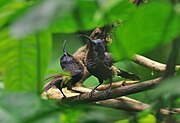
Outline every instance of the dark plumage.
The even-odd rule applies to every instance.
[[[78,91],[72,89],[72,86],[75,84],[82,78],[84,71],[83,65],[76,59],[73,56],[66,52],[65,48],[66,40],[63,45],[63,50],[64,54],[63,55],[60,59],[60,65],[62,68],[64,72],[68,72],[71,75],[60,75],[50,77],[55,79],[51,81],[44,89],[46,91],[48,90],[54,85],[60,90],[64,97],[66,97],[62,90],[62,88],[67,87],[68,90],[76,91],[77,92],[82,93]]]
[[[91,91],[90,96],[94,95],[94,92],[97,87],[102,84],[104,80],[109,80],[110,82],[109,88],[107,89],[106,93],[109,92],[110,89],[112,84],[112,79],[115,74],[119,76],[121,76],[125,78],[133,79],[139,79],[139,76],[133,74],[116,68],[117,67],[114,67],[112,62],[110,58],[106,55],[105,51],[105,47],[101,39],[92,40],[92,39],[85,35],[79,35],[79,36],[87,38],[89,40],[88,44],[88,48],[87,55],[85,60],[85,64],[87,68],[87,70],[94,76],[98,78],[99,84]]]

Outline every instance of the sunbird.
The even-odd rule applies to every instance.
[[[68,87],[66,88],[69,90],[70,90],[81,93],[82,92],[77,91],[72,89],[72,86],[76,84],[79,80],[80,81],[83,76],[84,72],[84,68],[82,64],[76,59],[73,56],[66,52],[65,48],[66,42],[67,41],[64,41],[63,48],[63,53],[64,53],[62,57],[60,59],[60,66],[61,66],[63,71],[69,73],[69,75],[58,75],[52,76],[46,79],[53,78],[54,78],[44,89],[44,91],[47,91],[48,90],[54,85],[58,88],[63,95],[64,98],[66,98],[65,94],[63,93],[62,88]]]

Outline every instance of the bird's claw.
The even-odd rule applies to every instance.
[[[80,93],[78,96],[79,101],[81,97],[81,95],[84,93]]]
[[[96,91],[92,90],[89,94],[90,97],[94,96],[94,92]]]
[[[68,97],[64,96],[63,95],[62,99],[66,99]]]
[[[109,94],[111,90],[111,88],[109,88],[104,92],[107,94]]]

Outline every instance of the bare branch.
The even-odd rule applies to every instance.
[[[102,101],[99,101],[95,103],[101,106],[108,107],[121,110],[132,111],[137,111],[135,112],[140,111],[142,111],[150,107],[149,105],[133,99],[126,97],[122,96],[124,97],[119,97],[115,99],[110,99]]]
[[[128,97],[122,96],[124,97],[119,97],[115,99],[111,99],[100,101],[93,103],[99,106],[107,107],[116,109],[121,110],[129,111],[133,111],[137,112],[145,110],[151,107],[147,104]],[[42,95],[42,97],[50,99],[53,99],[58,100],[62,98],[62,95],[57,88],[51,88],[48,92],[44,92]],[[161,109],[161,113],[164,115],[175,114],[180,113],[180,109],[178,108],[174,108],[170,109]],[[90,92],[91,90],[91,89],[83,87],[74,87],[73,89],[84,92]],[[65,89],[63,90],[67,96],[68,97],[79,95],[79,93],[72,93],[72,92]]]
[[[79,96],[76,96],[64,99],[63,102],[67,102],[80,103],[88,103],[104,100],[115,98],[122,96],[128,95],[130,94],[137,93],[139,92],[148,90],[155,86],[160,82],[161,78],[156,78],[158,79],[148,80],[150,81],[141,82],[136,84],[124,86],[125,87],[121,87],[114,89],[113,89],[107,94],[103,91],[99,92],[95,92],[93,97],[91,97],[90,98],[89,93],[82,94],[79,98]]]
[[[110,99],[102,101],[97,102],[98,105],[100,106],[112,108],[122,110],[129,111],[133,111],[137,112],[146,110],[146,109],[150,108],[150,105],[136,100],[126,97],[121,97],[114,99]],[[160,109],[160,113],[163,115],[178,114],[180,114],[180,108],[163,108],[165,109]]]
[[[53,99],[61,99],[63,96],[58,89],[54,86],[50,89],[49,90],[49,91],[43,93],[42,95],[44,98]],[[112,89],[115,88],[116,88],[128,85],[134,84],[138,82],[139,81],[131,81],[123,80],[125,81],[116,82],[112,84]],[[76,90],[84,93],[88,93],[92,91],[92,88],[94,88],[94,87],[88,88],[80,86],[75,86],[77,87],[73,87],[73,90]],[[67,90],[67,88],[63,88],[63,91],[67,97],[70,97],[79,95],[79,93],[77,93]],[[105,84],[107,85],[100,85],[97,89],[97,91],[101,91],[106,90],[109,86],[109,84]],[[46,83],[45,87],[47,85]]]
[[[169,108],[171,109],[168,108],[166,109],[160,109],[160,112],[164,115],[176,114],[180,114],[180,108]]]
[[[166,65],[152,60],[140,55],[136,55],[138,54],[134,55],[133,61],[137,63],[138,64],[142,65],[142,66],[150,68],[152,70],[154,70],[160,72],[164,72],[166,68]],[[176,71],[178,69],[180,69],[180,65],[177,65],[176,67]]]
[[[149,106],[149,105],[133,99],[126,97],[122,96],[124,97],[119,97],[115,99],[112,99],[96,102],[94,104],[101,106],[113,108],[121,110],[132,111],[142,111],[150,107]],[[62,95],[57,88],[51,88],[48,92],[44,92],[42,95],[42,97],[50,99],[53,99],[58,100],[63,97]],[[83,87],[74,87],[73,89],[83,92],[91,92],[91,89]],[[69,91],[66,89],[62,90],[64,91],[67,97],[70,97],[75,96],[80,94],[78,93],[73,93]]]
[[[132,85],[133,84],[138,83],[138,81],[130,81],[122,80],[124,81],[116,82],[112,83],[111,89],[112,89],[124,86],[128,85]],[[100,85],[96,90],[100,91],[105,90],[109,87],[109,84],[105,84],[107,85]],[[93,86],[93,88],[94,88],[94,87]]]

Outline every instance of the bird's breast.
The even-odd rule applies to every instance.
[[[87,64],[87,70],[93,75],[98,78],[105,80],[111,78],[112,74],[112,72],[111,68],[107,66],[101,61],[97,61],[96,63],[91,64]]]

